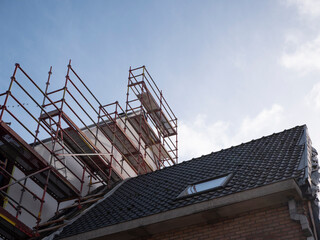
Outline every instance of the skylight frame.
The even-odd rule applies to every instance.
[[[189,184],[177,197],[177,199],[185,198],[188,197],[201,194],[215,190],[225,187],[225,186],[229,181],[233,175],[233,173],[228,173],[226,174],[225,174],[206,179]],[[216,180],[221,179],[221,178],[225,178],[224,179],[219,185],[209,188],[196,192],[191,193],[187,193],[190,188],[200,184]]]

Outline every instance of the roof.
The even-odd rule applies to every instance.
[[[298,181],[304,179],[306,174],[307,162],[305,158],[309,139],[306,126],[303,125],[236,146],[206,155],[169,167],[129,179],[125,182],[110,196],[93,207],[82,215],[70,225],[66,226],[57,238],[62,238],[116,224],[140,218],[201,202],[259,187],[292,178]],[[222,188],[182,198],[176,198],[189,184],[220,176],[231,172],[233,175],[229,182]]]

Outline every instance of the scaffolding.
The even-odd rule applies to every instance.
[[[158,168],[172,165],[178,163],[178,138],[177,129],[178,125],[177,118],[163,96],[162,91],[158,88],[145,66],[129,70],[126,106],[127,120],[134,128],[138,133],[140,138],[142,138],[146,144],[151,150],[156,157],[156,161],[158,164]]]
[[[91,204],[101,199],[101,195],[94,194],[94,189],[101,187],[111,188],[118,182],[123,179],[147,173],[174,164],[178,162],[177,143],[177,119],[145,67],[130,69],[129,74],[126,107],[125,111],[118,102],[103,105],[92,92],[71,66],[71,60],[67,67],[67,72],[63,87],[49,92],[52,71],[50,67],[44,92],[35,81],[16,63],[8,90],[0,95],[4,99],[0,115],[0,197],[2,206],[0,208],[0,225],[18,238],[33,237],[56,229],[64,225],[62,220],[56,220],[49,222],[44,222],[42,217],[46,202],[50,196],[56,203],[55,215],[67,208],[75,208],[80,209],[85,204]],[[34,199],[33,205],[38,207],[37,212],[30,210],[25,201],[26,193]],[[27,100],[37,107],[37,111],[25,104]],[[24,219],[34,218],[34,223],[31,227]],[[19,194],[13,194],[13,186],[19,186]],[[22,173],[17,177],[14,172],[15,167]],[[10,104],[17,104],[19,111],[10,107]],[[33,88],[32,92],[25,87],[26,82]],[[66,202],[63,208],[59,205]],[[141,69],[142,74],[136,74]],[[21,75],[18,80],[17,73]]]

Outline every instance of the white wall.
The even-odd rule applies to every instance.
[[[80,181],[74,176],[82,177],[83,171],[82,167],[78,164],[74,158],[70,156],[66,156],[63,161],[74,172],[75,176],[68,170],[59,170],[61,174],[65,176],[68,180],[73,185],[78,189],[80,189]],[[92,143],[96,143],[97,147],[101,153],[106,153],[111,152],[111,144],[101,131],[97,131],[96,127],[91,127],[90,131],[86,129],[83,131]],[[116,161],[112,161],[112,166],[115,172],[123,178],[133,177],[138,176],[130,164],[123,160],[122,155],[114,148],[114,157]],[[56,200],[46,193],[44,206],[41,218],[43,223],[53,216],[56,210],[57,206]],[[38,215],[40,204],[38,200],[34,200],[33,196],[25,190],[23,198],[22,205],[26,207],[35,215]],[[19,215],[19,219],[31,228],[36,225],[36,220],[29,214],[25,211],[21,210],[21,215]],[[19,201],[22,187],[21,188],[17,183],[9,188],[8,192],[10,196]],[[128,123],[128,128],[126,132],[129,137],[135,146],[138,147],[138,134],[134,131],[132,126]],[[44,190],[30,179],[28,178],[26,186],[33,190],[38,196],[42,196]],[[35,150],[49,163],[51,159],[51,154],[41,145],[36,145]],[[157,165],[155,164],[152,150],[148,147],[146,157],[146,161],[153,170],[157,170]],[[89,188],[89,182],[90,180],[87,172],[85,175],[82,195],[87,195]],[[13,175],[16,179],[22,179],[25,175],[20,170],[15,167]],[[14,216],[16,215],[16,211],[9,204],[5,204],[4,208]],[[73,203],[75,201],[68,201],[60,204],[60,208]],[[55,165],[53,159],[51,164],[56,167],[61,169],[62,165],[58,161]],[[143,149],[145,147],[145,143],[141,140],[141,147],[140,149],[143,155],[145,153]],[[52,141],[48,141],[44,144],[50,149],[52,149]],[[101,143],[95,141],[95,137],[91,134],[97,134],[97,137]],[[122,121],[118,120],[118,123],[121,127],[125,127]],[[57,151],[62,148],[56,143],[55,150]],[[94,185],[91,190],[99,186],[98,185]],[[65,150],[65,152],[59,151],[59,153],[67,153]],[[106,155],[108,159],[110,159],[110,155]]]

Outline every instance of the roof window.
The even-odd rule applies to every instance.
[[[220,188],[226,185],[230,178],[231,178],[232,174],[227,174],[229,175],[225,175],[211,179],[203,181],[189,185],[178,197],[178,198],[196,194],[199,193],[200,193],[213,190],[214,189]]]

